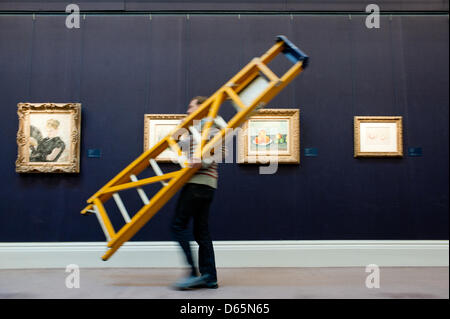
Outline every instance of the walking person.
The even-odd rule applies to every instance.
[[[209,220],[210,206],[213,200],[215,192],[217,188],[218,176],[218,164],[213,161],[205,162],[207,161],[196,162],[192,161],[194,151],[196,146],[194,142],[189,140],[190,158],[189,162],[191,167],[199,167],[195,174],[182,188],[176,206],[174,218],[171,226],[173,235],[175,239],[180,245],[185,256],[186,260],[190,267],[189,275],[174,284],[174,289],[184,290],[198,288],[218,288],[217,279],[214,250],[209,230]],[[191,219],[193,220],[193,232],[194,238],[199,246],[198,259],[198,271],[195,266],[189,241],[191,233],[188,228],[188,224]],[[191,100],[187,111],[188,115],[196,111],[207,98],[198,95]],[[211,131],[217,133],[218,129],[212,125]],[[197,128],[200,132],[202,127]],[[202,126],[204,121],[199,125]]]

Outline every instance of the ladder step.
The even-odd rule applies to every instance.
[[[111,241],[111,238],[107,230],[103,220],[101,217],[100,213],[96,205],[93,205],[93,207],[95,214],[96,215],[99,222],[103,231],[108,242]]]
[[[155,159],[150,159],[149,161],[156,175],[160,176],[164,174],[163,173],[156,161]],[[167,186],[168,184],[167,182],[163,181],[161,181],[161,183],[163,186]]]
[[[144,204],[147,205],[149,202],[149,200],[146,194],[142,188],[138,188],[136,189]],[[134,182],[138,181],[137,177],[133,174],[134,175],[130,175],[130,179]]]
[[[214,123],[219,127],[222,129],[226,128],[228,125],[222,117],[219,116],[215,118]]]
[[[262,76],[258,76],[245,88],[238,95],[243,104],[247,106],[251,105],[255,99],[257,99],[264,91],[269,86],[270,82],[268,81],[263,77]],[[231,103],[235,104],[234,101]]]
[[[131,220],[125,207],[118,193],[114,193],[113,195],[113,199],[114,199],[123,217],[126,223],[129,223]]]

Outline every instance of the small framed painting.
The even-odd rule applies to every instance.
[[[403,151],[402,116],[354,116],[354,157],[403,157]]]
[[[161,140],[181,122],[186,116],[186,114],[144,114],[144,152],[153,147],[157,143]],[[156,161],[161,162],[171,162],[175,163],[177,162],[175,153],[170,149],[165,149],[156,159]]]
[[[21,173],[78,173],[80,166],[80,134],[81,112],[81,104],[77,103],[19,103],[18,107],[19,127],[17,135],[18,155],[16,162],[16,172]]]
[[[262,109],[253,114],[242,126],[242,130],[239,134],[238,139],[238,163],[264,163],[276,161],[279,163],[285,163],[298,164],[300,161],[300,134],[299,109]]]

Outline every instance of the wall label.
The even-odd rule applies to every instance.
[[[408,156],[413,157],[421,157],[422,155],[422,148],[420,147],[412,147],[408,148]]]
[[[308,157],[317,157],[318,155],[318,149],[316,148],[304,148],[304,155]]]
[[[87,153],[88,158],[100,158],[101,156],[101,150],[99,149],[89,149],[88,148]]]

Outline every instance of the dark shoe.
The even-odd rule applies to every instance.
[[[181,290],[185,290],[203,288],[213,289],[217,289],[218,287],[217,280],[213,280],[210,275],[203,275],[199,277],[190,277],[177,283],[175,286],[176,289]]]
[[[190,288],[187,288],[191,286],[193,282],[195,282],[198,277],[194,276],[188,276],[176,282],[173,286],[174,289],[181,290],[185,290]]]

